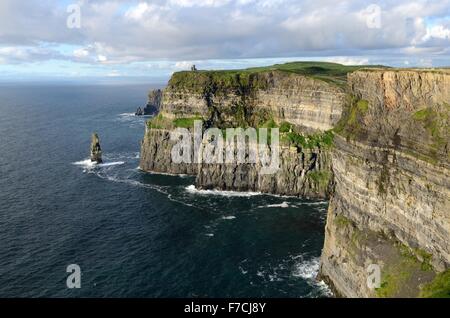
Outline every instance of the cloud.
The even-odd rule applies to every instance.
[[[169,0],[169,4],[173,6],[186,7],[219,7],[229,3],[232,0]]]
[[[0,58],[1,64],[14,64],[34,62],[38,61],[55,60],[61,60],[67,58],[55,50],[47,48],[33,47],[23,47],[5,46],[0,48]]]
[[[174,66],[174,69],[179,70],[185,70],[190,69],[190,67],[195,63],[187,61],[182,61],[180,62],[176,62]]]
[[[346,65],[368,65],[370,61],[368,58],[354,57],[328,57],[323,59],[328,62],[332,62],[341,64]]]
[[[77,58],[84,58],[88,57],[90,53],[88,52],[90,51],[84,48],[80,48],[73,51],[73,53],[74,57]]]
[[[450,0],[431,1],[421,0],[378,1],[376,6],[372,0],[337,1],[329,0],[157,0],[152,1],[136,0],[116,0],[78,1],[81,5],[81,29],[70,29],[66,27],[67,11],[67,1],[39,0],[20,1],[12,0],[1,0],[0,5],[0,59],[2,63],[25,63],[56,59],[64,59],[71,62],[98,65],[121,65],[161,60],[182,61],[180,65],[186,66],[189,61],[215,59],[243,59],[277,57],[321,57],[328,60],[336,56],[344,63],[363,64],[393,57],[403,62],[406,56],[411,63],[420,59],[444,60],[449,58],[450,34]],[[69,46],[73,49],[68,52],[58,51],[56,47]],[[168,69],[177,69],[177,65],[168,63]]]
[[[154,8],[154,7],[145,2],[141,2],[136,6],[132,7],[128,10],[125,13],[125,18],[139,21],[143,19],[147,14],[151,13]]]
[[[447,28],[442,25],[436,25],[426,29],[428,30],[423,38],[423,41],[427,41],[434,38],[437,39],[450,40],[450,28]]]

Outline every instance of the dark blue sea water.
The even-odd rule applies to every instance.
[[[131,113],[145,102],[147,92],[151,85],[133,86],[73,86],[2,85],[0,89],[0,297],[256,297],[322,297],[328,295],[327,288],[314,280],[318,267],[318,260],[323,242],[327,203],[263,195],[200,191],[193,188],[193,178],[146,174],[138,170],[140,140],[143,136],[145,118],[134,117]],[[90,166],[87,161],[92,131],[98,132],[101,139],[105,164],[98,167]],[[66,284],[68,264],[79,264],[82,273],[80,289],[67,289]]]

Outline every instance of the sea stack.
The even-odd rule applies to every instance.
[[[102,163],[102,158],[101,156],[102,154],[99,139],[99,138],[96,132],[92,134],[91,143],[91,162]]]
[[[159,112],[160,107],[162,99],[163,92],[159,89],[154,89],[156,90],[151,90],[148,95],[148,100],[146,105],[143,110],[143,115],[153,115]]]
[[[138,107],[135,113],[136,116],[140,116],[144,115],[144,110],[140,107]]]

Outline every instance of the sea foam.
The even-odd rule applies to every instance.
[[[190,185],[185,188],[187,192],[195,194],[206,195],[214,195],[232,197],[248,197],[262,195],[262,193],[258,192],[244,192],[232,191],[212,190],[208,190],[196,189],[194,185]]]

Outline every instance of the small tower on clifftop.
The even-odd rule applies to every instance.
[[[90,156],[91,162],[102,163],[102,153],[99,140],[97,133],[93,133],[91,139],[91,154]]]

